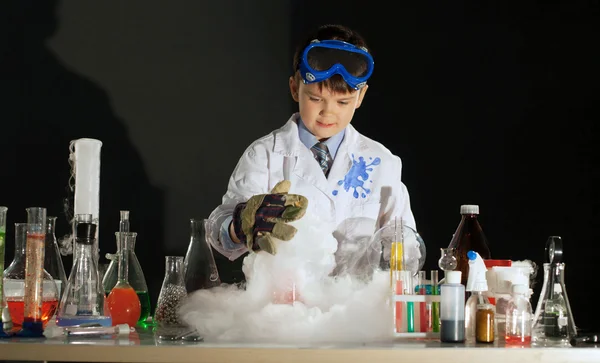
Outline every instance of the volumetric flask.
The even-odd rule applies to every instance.
[[[108,313],[104,311],[105,305],[105,297],[101,281],[98,274],[97,260],[95,259],[93,249],[95,244],[96,224],[83,222],[78,224],[75,237],[75,247],[77,252],[75,261],[59,306],[57,317],[57,326],[69,326],[90,323],[95,323],[104,326],[111,326],[112,321]]]
[[[211,248],[206,240],[205,231],[205,226],[206,220],[202,220],[190,219],[190,240],[187,252],[184,260],[185,280],[186,289],[188,293],[201,289],[208,289],[220,285],[220,280],[219,275]]]
[[[14,326],[19,328],[22,326],[24,318],[25,296],[26,255],[27,223],[15,223],[15,247],[13,260],[4,272],[4,287],[6,299],[6,303]],[[59,300],[59,293],[57,285],[50,274],[45,270],[43,271],[42,294],[42,315],[41,317],[44,328],[57,309]]]

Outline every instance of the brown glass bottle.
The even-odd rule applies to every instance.
[[[467,253],[471,250],[475,251],[484,259],[490,259],[491,256],[487,241],[480,224],[478,220],[479,210],[479,205],[462,205],[460,210],[462,217],[457,229],[448,247],[455,248],[455,254],[457,261],[456,271],[462,271],[461,283],[465,285],[467,283],[469,267]]]

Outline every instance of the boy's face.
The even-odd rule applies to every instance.
[[[297,82],[296,77],[292,76],[289,81],[290,89],[293,99],[299,103],[299,109],[300,115],[307,129],[320,141],[327,139],[343,130],[351,121],[355,111],[361,104],[368,87],[367,85],[359,90],[346,93],[333,93],[328,89],[324,87],[320,90],[319,83],[305,84],[301,81]]]

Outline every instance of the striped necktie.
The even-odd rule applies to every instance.
[[[329,171],[333,162],[333,161],[329,153],[327,145],[322,142],[318,142],[318,143],[314,145],[311,149],[314,157],[317,161],[326,176],[328,176]]]

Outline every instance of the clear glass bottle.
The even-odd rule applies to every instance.
[[[25,293],[26,246],[28,223],[15,223],[15,247],[13,259],[9,266],[5,269],[3,278],[6,303],[12,322],[16,328],[21,327],[24,319]],[[43,327],[45,327],[57,309],[59,301],[59,293],[57,285],[50,274],[44,270],[43,275],[42,292],[43,296],[42,309],[42,317]]]
[[[64,292],[59,307],[57,315],[57,326],[69,326],[90,323],[99,324],[103,326],[111,326],[112,322],[110,317],[105,309],[105,294],[99,276],[97,263],[93,249],[95,245],[96,225],[92,223],[80,222],[77,226],[76,234],[75,238],[76,258]]]
[[[522,345],[526,346],[531,343],[532,335],[532,325],[533,313],[531,304],[527,295],[529,290],[527,285],[519,284],[514,284],[511,289],[511,297],[508,302],[506,310],[505,344],[510,345]]]
[[[129,259],[129,251],[128,246],[132,244],[131,239],[135,239],[136,234],[129,232],[117,232],[117,239],[119,248],[118,259],[118,279],[116,284],[112,289],[109,294],[106,301],[112,320],[112,325],[127,324],[132,327],[137,325],[139,319],[141,314],[141,305],[138,296],[133,288],[128,281]]]
[[[166,266],[165,275],[157,303],[154,316],[154,320],[160,328],[162,326],[168,327],[179,326],[184,326],[181,321],[178,314],[178,309],[185,300],[187,296],[187,291],[185,287],[184,273],[183,268],[184,257],[178,256],[165,256]]]
[[[6,333],[12,328],[12,321],[10,318],[10,314],[6,315],[3,311],[7,310],[6,302],[4,296],[3,274],[4,270],[5,241],[6,221],[6,217],[8,208],[4,206],[0,206],[0,314],[0,338],[6,337],[10,336]],[[5,315],[7,320],[5,323]]]
[[[137,238],[137,232],[114,232],[117,243],[117,253],[113,255],[106,255],[111,261],[106,271],[102,280],[103,288],[107,296],[108,296],[117,283],[118,279],[118,258],[122,253],[120,246],[119,248],[120,233],[122,233],[126,236],[125,240],[126,251],[124,255],[127,257],[128,261],[127,279],[130,286],[135,290],[141,305],[141,311],[138,323],[143,325],[149,316],[151,311],[150,298],[147,285],[144,274],[136,254],[135,249]]]
[[[48,216],[46,223],[45,249],[44,260],[44,268],[53,278],[57,286],[59,293],[59,299],[66,284],[67,280],[56,237],[55,232],[56,220],[57,218],[53,216]]]
[[[487,239],[484,234],[481,226],[478,220],[479,210],[479,205],[462,205],[460,209],[461,216],[461,220],[448,247],[455,249],[457,261],[457,266],[456,270],[461,271],[462,275],[461,283],[466,286],[469,268],[467,253],[471,250],[475,251],[484,259],[490,259],[491,255],[488,245]]]
[[[220,280],[219,275],[211,248],[206,240],[205,231],[205,221],[190,219],[190,241],[184,261],[185,279],[186,292],[191,293],[200,289],[206,289],[220,285]]]

